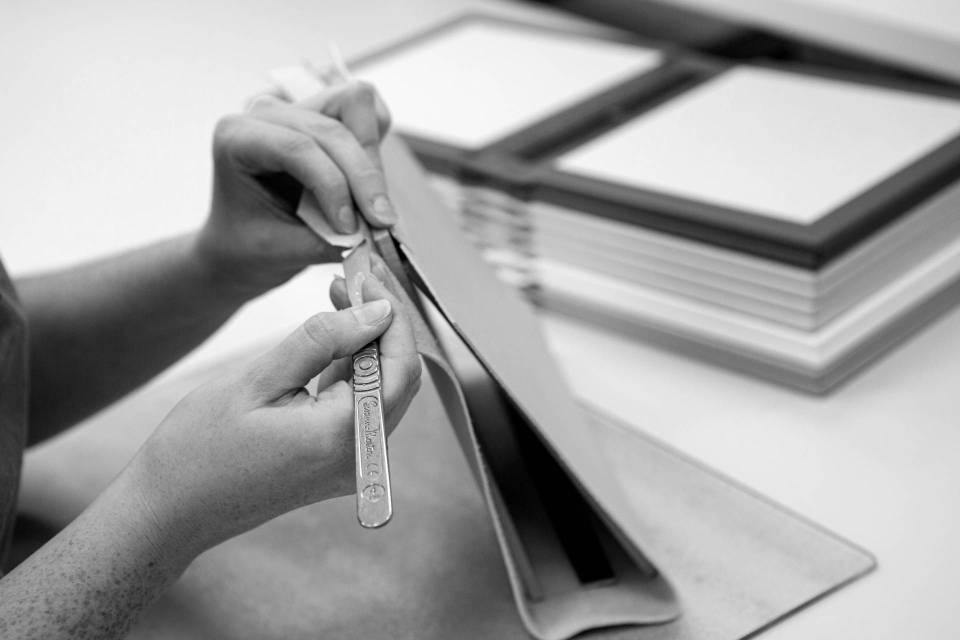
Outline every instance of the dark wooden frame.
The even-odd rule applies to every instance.
[[[466,13],[418,32],[370,53],[350,60],[350,68],[360,76],[364,66],[408,49],[469,23],[483,23],[499,25],[590,41],[617,42],[659,51],[663,62],[659,67],[639,73],[601,92],[590,94],[573,104],[536,123],[516,129],[478,149],[469,149],[400,131],[401,135],[427,169],[433,172],[461,179],[463,170],[474,158],[490,153],[511,153],[515,150],[536,151],[543,140],[552,140],[576,123],[590,120],[594,113],[620,109],[624,105],[655,96],[681,81],[686,74],[676,63],[677,54],[670,46],[638,37],[628,33],[618,34],[611,31],[610,37],[602,37],[500,17],[476,13]]]
[[[548,165],[558,152],[538,159],[539,168],[533,180],[537,185],[532,198],[604,217],[810,269],[820,269],[859,242],[960,177],[960,138],[959,134],[925,156],[864,191],[809,225],[780,220],[749,212],[568,173]],[[764,64],[757,67],[836,80],[850,81],[875,87],[960,99],[960,91],[938,86],[919,85],[915,83],[867,78],[852,74],[781,64]],[[593,131],[593,138],[612,127]],[[637,117],[643,111],[636,111],[630,118]]]
[[[745,211],[564,172],[550,165],[558,155],[658,106],[735,66],[630,34],[605,38],[488,15],[468,13],[431,27],[352,61],[355,70],[470,22],[485,22],[586,39],[614,40],[661,51],[664,64],[590,96],[534,124],[518,129],[480,149],[467,149],[400,132],[428,171],[451,177],[469,186],[482,186],[506,192],[521,200],[536,200],[812,270],[820,269],[868,236],[960,177],[960,135],[922,158],[861,193],[808,226]],[[960,90],[898,79],[879,79],[858,74],[781,63],[752,66],[960,100]]]

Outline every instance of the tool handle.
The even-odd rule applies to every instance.
[[[373,342],[353,355],[353,382],[355,409],[354,415],[356,450],[357,513],[361,526],[368,528],[375,528],[385,525],[392,516],[392,502],[386,437],[381,394],[380,359],[377,343]]]

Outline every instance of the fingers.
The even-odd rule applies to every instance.
[[[355,202],[366,219],[375,226],[390,226],[396,222],[396,216],[387,196],[386,181],[382,171],[378,148],[379,140],[371,94],[358,93],[352,100],[369,103],[362,107],[342,111],[345,121],[314,111],[267,98],[260,99],[253,106],[251,113],[268,122],[301,134],[325,154],[339,171],[345,185],[338,185],[334,200],[338,208],[334,211],[323,210],[333,226],[341,232],[350,233],[354,228],[352,215],[347,222],[347,216],[353,211],[345,208],[351,201]],[[315,192],[323,208],[324,198],[319,192]]]
[[[352,355],[336,360],[332,363],[317,376],[317,384],[316,389],[318,395],[326,391],[336,383],[350,383],[353,371],[352,354]],[[352,385],[348,385],[350,393],[352,394]]]
[[[355,90],[345,94],[343,98],[335,102],[339,107],[332,115],[342,122],[347,129],[351,131],[360,144],[367,156],[377,169],[382,172],[382,161],[380,156],[379,147],[382,136],[376,108],[376,94],[370,85],[365,85],[366,90]]]
[[[405,407],[416,392],[422,371],[422,367],[409,316],[399,300],[374,276],[368,275],[364,280],[362,288],[365,301],[387,299],[395,311],[389,328],[380,336],[379,345],[382,372],[382,391],[388,412],[398,405]]]
[[[381,336],[391,324],[392,312],[390,300],[380,296],[358,307],[332,313],[321,313],[310,318],[279,345],[253,363],[247,373],[254,394],[268,401],[276,400],[291,392],[300,389],[337,359],[351,355],[365,345]]]
[[[356,229],[356,212],[353,206],[354,194],[358,196],[357,201],[372,190],[382,193],[386,191],[377,171],[351,134],[338,122],[330,118],[269,99],[261,99],[253,105],[251,111],[257,118],[283,129],[298,137],[306,152],[309,148],[314,173],[309,182],[303,182],[315,195],[325,217],[334,229],[342,233],[353,233]]]
[[[371,254],[371,269],[373,273],[380,281],[397,299],[407,299],[399,293],[403,290],[403,286],[397,279],[397,278],[387,265],[384,259],[378,254]]]
[[[260,93],[253,95],[248,99],[244,110],[249,112],[260,100],[278,100],[286,102],[287,100],[283,92],[278,88],[272,88],[261,91]]]
[[[393,303],[396,309],[402,309],[403,320],[409,325],[409,341],[387,346],[391,351],[395,350],[399,353],[405,352],[410,349],[416,350],[416,340],[409,314],[416,312],[407,308],[410,302],[402,293],[402,286],[380,255],[372,254],[371,258],[374,281],[385,287],[397,302]],[[420,388],[423,364],[419,354],[416,361],[407,363],[415,367],[410,374],[415,376],[415,383],[397,403],[387,404],[387,425],[395,425],[406,411],[408,406]],[[381,337],[381,350],[384,341]],[[400,300],[407,301],[402,304]]]
[[[342,215],[351,225],[355,224],[348,183],[342,171],[325,152],[311,137],[293,129],[250,116],[234,116],[225,118],[218,124],[214,141],[214,154],[227,155],[226,159],[240,167],[245,173],[255,176],[280,172],[288,174],[316,195],[332,226],[347,233],[337,216]]]
[[[379,281],[397,300],[406,299],[401,296],[402,286],[397,280],[395,275],[391,272],[383,258],[379,254],[371,253],[371,269],[373,274]],[[339,275],[334,275],[329,290],[330,299],[336,309],[343,309],[351,306],[345,279]]]
[[[301,107],[322,113],[340,120],[353,132],[365,147],[370,143],[378,144],[386,134],[391,124],[391,117],[385,103],[373,85],[363,81],[351,80],[330,86],[312,97],[297,103]]]
[[[393,293],[375,275],[366,277],[363,284],[364,300],[383,299],[389,300],[394,311],[390,327],[380,338],[381,365],[383,373],[383,393],[388,415],[388,422],[392,425],[397,422],[416,393],[422,372],[422,364],[417,351],[415,339],[408,313]],[[344,279],[338,278],[331,285],[331,299],[338,308],[346,308],[349,303]],[[375,258],[374,271],[378,271],[377,264],[383,267],[383,263]]]
[[[350,306],[350,302],[345,279],[342,276],[336,275],[330,285],[330,299],[336,309],[344,309]]]

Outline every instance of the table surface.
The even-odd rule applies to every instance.
[[[14,275],[54,267],[197,227],[203,219],[208,200],[210,134],[218,116],[238,110],[248,96],[266,84],[265,71],[306,57],[322,59],[327,41],[335,38],[348,55],[366,50],[422,26],[469,9],[560,23],[568,20],[537,7],[481,0],[337,3],[312,1],[193,3],[181,0],[139,5],[113,0],[100,2],[9,2],[0,4],[0,81],[6,90],[0,129],[0,223],[3,257]],[[952,311],[830,396],[812,397],[723,370],[558,317],[543,317],[548,339],[576,394],[874,552],[881,563],[876,572],[766,631],[764,639],[948,637],[960,635],[960,622],[953,613],[953,576],[960,572],[960,518],[955,516],[960,467],[952,457],[960,448],[955,380],[960,379],[960,312]],[[313,268],[284,287],[249,305],[211,340],[164,376],[173,376],[228,353],[238,353],[284,333],[308,315],[328,306],[321,293],[333,269]]]

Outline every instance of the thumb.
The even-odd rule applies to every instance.
[[[255,394],[274,400],[292,391],[303,387],[311,379],[336,360],[350,355],[381,335],[390,324],[392,311],[389,301],[381,299],[336,312],[318,314],[310,318],[277,346],[252,363],[250,372]]]

